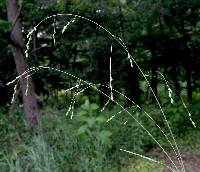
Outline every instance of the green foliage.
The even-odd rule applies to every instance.
[[[47,172],[56,171],[112,171],[113,167],[110,166],[109,158],[106,158],[106,153],[107,147],[103,144],[104,139],[107,138],[107,133],[103,132],[99,135],[100,140],[95,140],[95,136],[90,136],[82,140],[77,135],[77,128],[78,124],[74,123],[75,124],[71,123],[71,120],[67,120],[64,116],[62,112],[53,113],[47,109],[44,113],[46,114],[42,118],[42,123],[40,127],[34,131],[32,136],[28,138],[24,136],[21,141],[16,142],[15,145],[10,145],[1,150],[2,155],[0,158],[0,166],[3,171],[29,171],[33,172],[38,171],[49,171]],[[20,134],[24,135],[22,130]],[[14,141],[11,137],[10,140]]]
[[[1,136],[0,143],[2,148],[6,148],[15,145],[15,142],[18,142],[21,138],[21,133],[23,133],[23,137],[27,137],[27,129],[24,123],[22,114],[22,110],[20,107],[16,107],[16,109],[15,110],[11,112],[6,112],[8,111],[4,108],[1,108],[0,111],[0,129],[1,127],[0,134],[0,138]]]
[[[141,171],[156,170],[162,171],[163,167],[146,160],[137,160],[137,158],[119,150],[124,149],[143,154],[155,147],[155,143],[149,138],[144,130],[131,118],[124,112],[116,116],[111,122],[106,122],[108,118],[117,113],[120,109],[116,107],[110,111],[106,109],[101,113],[97,104],[91,102],[86,98],[84,103],[74,112],[74,121],[65,117],[66,109],[57,110],[50,108],[46,108],[42,111],[41,122],[38,127],[33,131],[31,136],[27,133],[25,125],[22,126],[23,123],[20,109],[17,109],[14,116],[10,116],[2,109],[1,123],[3,130],[1,130],[1,142],[2,148],[0,152],[0,167],[3,171],[28,171],[32,172],[39,171],[95,171],[115,171],[120,168],[125,169],[125,171]],[[181,139],[177,140],[179,144],[184,146],[184,151],[193,152],[193,143],[196,136],[191,127],[189,133],[184,137],[183,130],[186,126],[181,128],[181,125],[185,124],[183,118],[183,109],[171,106],[164,109],[176,135],[180,132]],[[128,111],[134,115],[159,141],[163,143],[164,147],[169,148],[169,144],[167,144],[161,133],[151,121],[147,119],[141,111],[132,112],[137,110],[132,106]],[[148,106],[146,110],[149,110],[156,121],[162,125],[159,114],[155,107]],[[172,118],[178,113],[182,114],[176,119]],[[198,148],[199,142],[195,140],[195,147]],[[15,128],[9,130],[12,126],[14,121]],[[19,133],[20,139],[17,137]],[[187,142],[184,141],[186,138]]]
[[[159,165],[158,165],[155,163],[150,162],[142,160],[136,160],[134,163],[129,166],[126,170],[128,172],[159,172],[157,171],[162,172],[166,171],[165,170],[163,166]]]
[[[0,0],[0,6],[1,4],[5,5],[6,4],[6,0]]]
[[[7,21],[3,20],[0,19],[0,32],[5,32],[9,31],[9,30],[11,27],[11,23]]]
[[[180,138],[178,138],[178,142],[180,145],[182,151],[188,153],[186,154],[199,155],[200,147],[200,140],[198,139],[200,136],[200,131],[198,130],[190,130],[192,129],[185,131],[185,134],[182,134]]]
[[[86,99],[84,104],[82,105],[81,105],[80,109],[77,113],[76,120],[80,122],[81,126],[77,131],[77,135],[79,135],[82,137],[95,137],[90,139],[95,139],[105,145],[110,146],[111,142],[110,137],[112,134],[110,131],[103,129],[106,123],[106,118],[101,115],[100,115],[97,113],[98,105],[93,103],[90,103],[88,99]]]
[[[10,22],[0,19],[0,33],[3,34],[4,34],[10,30],[11,26],[12,26]],[[0,36],[0,44],[4,44],[7,43],[2,36],[1,38]]]

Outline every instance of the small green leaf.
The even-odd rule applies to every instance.
[[[121,3],[124,4],[126,3],[126,0],[120,0]]]
[[[100,107],[96,104],[94,103],[93,102],[90,106],[91,111],[96,110]]]
[[[100,116],[96,118],[96,122],[97,121],[101,123],[104,123],[106,120],[106,118],[102,116]]]
[[[84,122],[86,122],[88,119],[88,117],[84,116],[78,116],[76,117],[77,121]]]
[[[88,99],[86,99],[84,104],[81,106],[83,109],[88,110],[90,105],[90,103]]]
[[[87,114],[87,111],[83,110],[81,110],[77,112],[77,115],[82,116]]]
[[[87,125],[83,125],[78,129],[77,134],[78,135],[80,135],[86,133],[88,129]]]
[[[93,127],[96,121],[97,120],[93,117],[91,117],[87,119],[87,123],[89,127]]]
[[[99,134],[100,139],[103,144],[109,144],[110,142],[110,138],[109,137],[113,134],[111,132],[106,130],[102,130]]]

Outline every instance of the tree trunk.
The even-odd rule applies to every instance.
[[[187,97],[189,102],[193,101],[192,100],[192,77],[191,70],[189,62],[187,65],[186,63],[186,67],[185,71],[186,69],[186,74],[187,88]]]
[[[150,84],[153,91],[153,93],[151,93],[151,103],[155,103],[156,101],[155,95],[157,98],[157,69],[158,67],[156,59],[155,50],[156,49],[151,49],[152,56],[151,61],[151,73],[152,77],[151,75],[151,80]]]
[[[172,64],[172,65],[169,71],[169,75],[172,80],[174,85],[175,93],[177,96],[180,96],[181,90],[178,80],[178,71],[177,73],[178,68],[177,64]]]
[[[141,91],[139,87],[139,72],[136,65],[134,65],[133,69],[131,66],[127,66],[126,68],[127,76],[124,88],[125,88],[125,95],[133,101],[138,104],[139,104],[139,98],[141,94]],[[125,104],[127,106],[129,106],[131,104],[130,101],[126,101]]]
[[[13,43],[11,46],[12,52],[15,62],[17,71],[20,76],[23,73],[28,69],[28,65],[23,50],[25,46],[24,43],[23,38],[21,25],[18,16],[19,18],[19,7],[16,0],[7,0],[6,8],[7,12],[7,17],[8,19],[13,25],[10,35],[11,39]],[[23,76],[20,80],[20,87],[22,94],[24,111],[25,115],[25,118],[29,126],[30,127],[31,127],[38,122],[38,117],[39,115],[37,103],[35,95],[35,90],[34,85],[30,77],[28,79],[24,77]]]

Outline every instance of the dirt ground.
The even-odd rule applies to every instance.
[[[200,172],[200,155],[194,155],[186,154],[182,154],[182,158],[185,168],[186,172]],[[169,162],[166,157],[162,157],[161,159],[163,160],[164,159],[167,165],[168,163],[169,165]],[[174,163],[175,161],[177,165],[179,164],[178,161],[179,160],[174,160]],[[167,172],[171,172],[170,170],[166,168],[165,171]]]

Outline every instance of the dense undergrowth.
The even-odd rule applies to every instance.
[[[41,110],[41,120],[39,125],[30,134],[24,121],[22,115],[22,107],[14,108],[17,109],[8,112],[2,108],[0,122],[0,142],[1,146],[0,155],[0,168],[2,172],[20,172],[31,171],[35,172],[78,171],[95,171],[99,172],[104,171],[145,171],[146,168],[151,170],[156,169],[162,171],[164,167],[145,160],[141,160],[134,156],[119,150],[126,149],[141,154],[147,154],[153,150],[157,152],[161,152],[155,143],[137,123],[118,107],[106,108],[103,112],[96,103],[92,103],[85,96],[81,106],[75,108],[74,113],[74,118],[71,120],[69,116],[65,116],[67,108],[55,108],[47,106]],[[192,152],[194,143],[198,148],[198,142],[193,134],[199,130],[199,126],[194,130],[181,104],[177,103],[176,105],[167,104],[164,108],[167,117],[180,147],[184,146],[184,151]],[[168,144],[160,131],[151,120],[145,116],[143,112],[138,110],[133,106],[126,109],[133,114],[152,134],[160,142],[167,151],[171,151],[170,145]],[[143,105],[142,109],[150,114],[163,129],[167,129],[164,124],[156,107],[152,105]],[[198,107],[199,103],[194,103],[190,108],[192,115],[198,125],[198,116],[200,112]],[[108,121],[113,115],[115,115],[112,120]],[[152,154],[150,157],[154,158]]]

